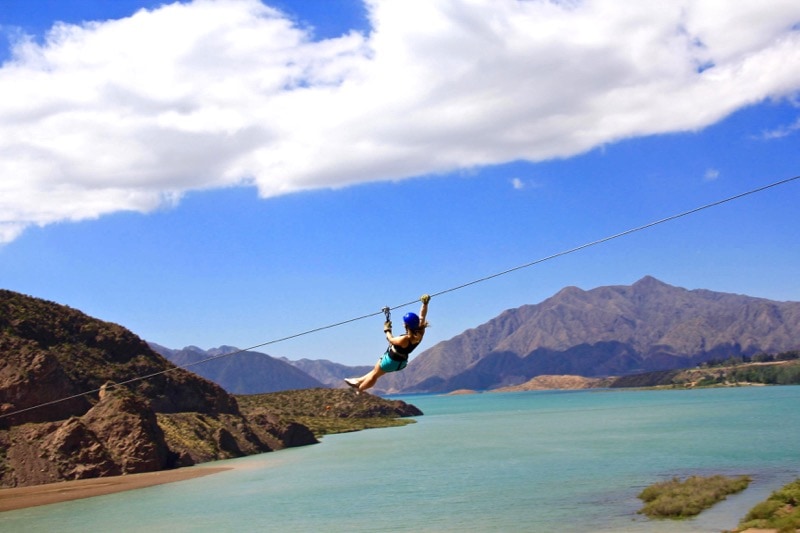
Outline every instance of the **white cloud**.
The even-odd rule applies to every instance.
[[[800,89],[800,4],[795,0],[772,0],[767,8],[761,0],[688,0],[668,2],[470,0],[368,0],[372,32],[316,42],[277,11],[256,0],[197,0],[138,12],[125,19],[54,27],[43,44],[19,39],[0,76],[0,242],[12,241],[26,226],[90,218],[121,210],[148,211],[175,200],[187,190],[253,183],[264,197],[307,188],[336,187],[365,181],[395,179],[523,159],[533,161],[570,156],[606,143],[634,136],[702,128],[744,106],[769,98],[789,97]]]
[[[765,140],[777,139],[785,137],[790,135],[799,130],[800,130],[800,118],[793,123],[773,130],[767,131],[762,133],[761,138]]]
[[[513,189],[517,190],[534,189],[539,189],[543,187],[542,183],[535,180],[531,178],[524,179],[517,177],[509,179]]]
[[[719,178],[720,173],[718,169],[710,168],[709,167],[704,174],[704,180],[707,181],[713,181]]]

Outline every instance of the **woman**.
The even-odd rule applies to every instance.
[[[390,320],[384,323],[384,332],[390,344],[388,348],[372,370],[360,378],[346,378],[345,382],[359,393],[373,387],[379,378],[386,373],[400,371],[407,366],[409,354],[420,344],[428,325],[426,318],[430,296],[426,294],[419,299],[422,303],[419,315],[412,313],[407,313],[403,318],[406,333],[396,336],[392,336],[392,325]]]

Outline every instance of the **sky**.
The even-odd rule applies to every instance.
[[[794,0],[624,2],[619,0],[199,0],[173,3],[147,0],[0,0],[0,287],[53,301],[126,327],[144,339],[170,348],[267,345],[259,351],[292,359],[326,359],[349,365],[371,365],[384,349],[382,307],[391,306],[396,329],[422,293],[432,294],[425,348],[478,326],[508,309],[541,302],[568,286],[629,285],[648,275],[675,286],[740,294],[780,301],[800,301],[799,179],[572,253],[538,261],[609,236],[800,175],[800,3]],[[470,283],[535,261],[531,266],[476,283]]]

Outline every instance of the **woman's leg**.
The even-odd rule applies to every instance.
[[[364,376],[358,380],[358,391],[364,391],[374,386],[377,381],[380,377],[386,373],[380,367],[380,360],[376,364],[374,368]]]

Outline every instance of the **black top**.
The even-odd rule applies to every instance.
[[[394,345],[390,345],[389,350],[390,354],[395,353],[393,354],[399,355],[401,360],[407,359],[409,355],[420,343],[418,342],[416,343],[411,342],[405,347]]]

